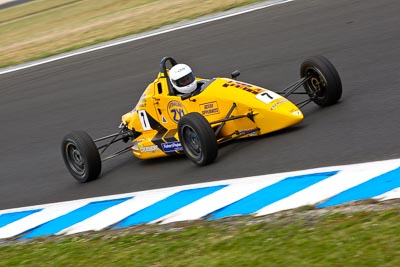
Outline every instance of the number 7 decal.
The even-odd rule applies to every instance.
[[[138,113],[139,117],[143,130],[150,130],[152,129],[149,122],[146,111],[144,110],[138,110]]]
[[[269,92],[264,92],[257,95],[256,94],[256,98],[262,101],[267,104],[268,104],[274,100],[279,98],[283,98],[281,96],[271,91],[267,91]]]

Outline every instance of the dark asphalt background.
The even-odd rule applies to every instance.
[[[327,166],[400,158],[399,138],[400,134],[400,15],[400,2],[395,0],[378,1],[374,0],[348,1],[297,0],[293,2],[222,20],[157,36],[0,76],[0,209],[129,192],[187,184]],[[67,171],[61,158],[60,145],[63,136],[72,129],[83,129],[95,138],[115,131],[122,115],[133,108],[147,84],[156,77],[160,59],[167,54],[190,65],[199,77],[227,76],[235,69],[241,69],[240,80],[279,90],[297,79],[301,62],[309,55],[323,54],[334,63],[342,78],[344,91],[342,101],[337,105],[323,109],[311,104],[304,109],[306,118],[302,124],[282,132],[248,140],[239,141],[221,148],[217,162],[207,167],[198,167],[183,157],[166,158],[142,161],[128,154],[104,164],[102,175],[98,180],[85,184],[78,184]]]

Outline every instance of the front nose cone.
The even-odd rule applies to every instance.
[[[293,111],[292,110],[291,115],[295,118],[293,119],[298,120],[299,123],[302,119],[303,121],[304,116],[302,112],[298,109]]]
[[[298,123],[302,121],[304,117],[302,112],[296,107],[294,109],[288,110],[277,110],[275,115],[279,118],[285,126],[283,127],[287,127]]]
[[[273,105],[265,111],[264,116],[265,124],[265,129],[267,129],[267,132],[270,132],[286,128],[299,123],[303,120],[304,117],[303,114],[296,105],[287,100],[284,102],[282,102],[278,105]]]

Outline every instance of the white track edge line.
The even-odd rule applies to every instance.
[[[206,18],[213,14],[205,15],[206,19],[199,18],[188,22],[188,24],[177,26],[183,22],[166,26],[167,30],[162,28],[145,33],[135,34],[130,37],[126,37],[122,39],[118,39],[110,42],[110,41],[85,48],[51,57],[41,60],[31,62],[11,67],[0,69],[0,75],[17,71],[33,67],[52,62],[71,57],[107,48],[143,39],[167,33],[212,22],[255,11],[267,8],[273,6],[295,1],[296,0],[270,0],[252,5],[239,8],[239,11],[232,13],[232,10],[214,14],[214,17]]]

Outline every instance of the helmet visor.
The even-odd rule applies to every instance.
[[[178,87],[183,87],[188,85],[194,82],[195,81],[195,77],[194,77],[193,73],[190,73],[177,80],[175,82]]]

